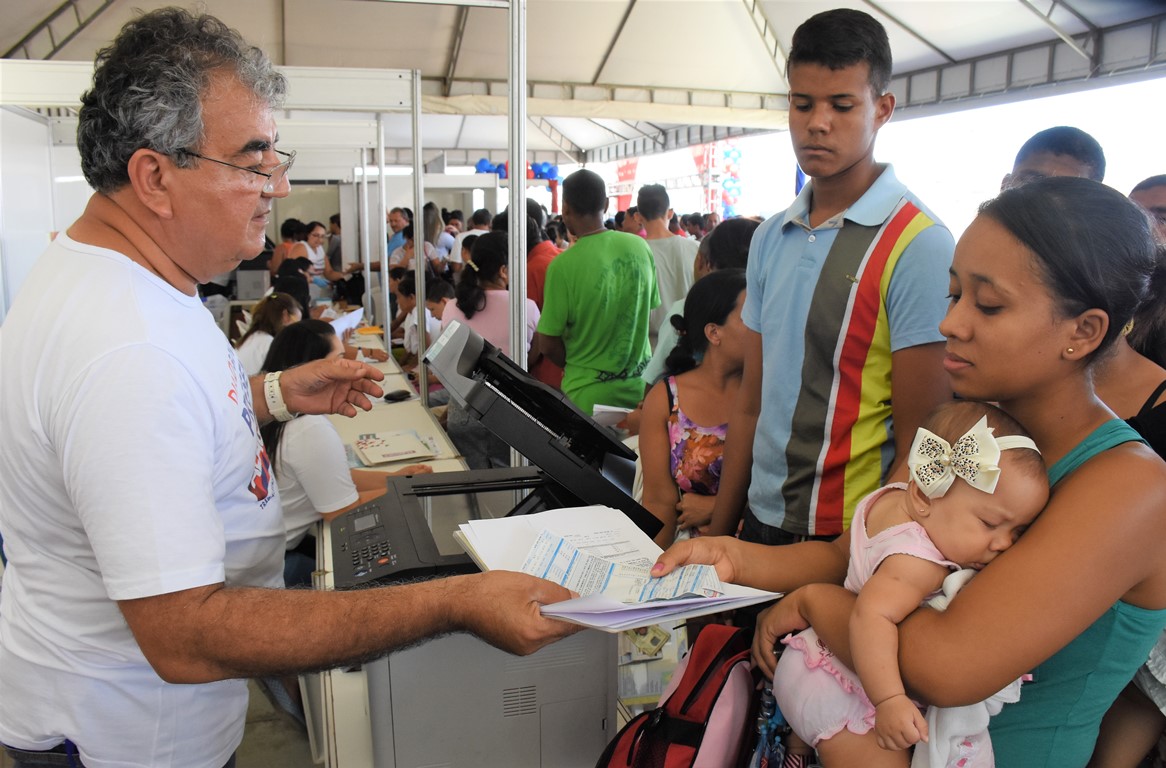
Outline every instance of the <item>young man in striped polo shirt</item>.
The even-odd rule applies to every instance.
[[[877,164],[872,155],[877,132],[891,117],[896,100],[888,90],[892,57],[884,28],[868,14],[851,10],[833,10],[813,16],[795,31],[788,62],[790,132],[799,165],[811,179],[788,210],[760,226],[751,244],[744,321],[752,331],[740,396],[729,428],[721,487],[713,514],[711,533],[733,533],[749,493],[742,539],[773,544],[842,534],[859,499],[899,472],[917,426],[934,406],[952,397],[941,363],[944,345],[937,326],[945,311],[948,275],[954,244],[950,232],[898,181],[889,165]]]

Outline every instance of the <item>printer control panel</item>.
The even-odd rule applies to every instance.
[[[371,574],[375,568],[390,569],[397,564],[399,557],[393,548],[391,539],[381,522],[379,512],[374,509],[367,511],[351,520],[351,533],[347,541],[341,543],[342,551],[349,552],[354,577],[360,578]]]
[[[332,542],[334,579],[337,588],[342,589],[370,582],[419,576],[432,571],[432,564],[418,552],[418,545],[407,523],[399,513],[395,515],[378,499],[349,511],[330,522]]]

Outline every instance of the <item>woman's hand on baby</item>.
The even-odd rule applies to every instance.
[[[780,639],[788,634],[807,628],[809,624],[800,611],[799,604],[800,590],[795,590],[758,615],[751,653],[754,665],[758,668],[767,680],[772,680],[778,659],[778,648]]]
[[[708,526],[711,521],[713,508],[715,504],[716,497],[682,492],[680,499],[676,506],[678,514],[677,521],[677,527],[683,529],[695,528],[699,530]]]
[[[921,741],[926,742],[928,738],[928,730],[925,718],[913,701],[904,694],[899,694],[885,700],[877,705],[875,727],[877,741],[880,747],[887,750],[904,750]]]

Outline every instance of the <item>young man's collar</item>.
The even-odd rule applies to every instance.
[[[895,176],[892,165],[888,163],[879,166],[883,170],[862,196],[841,214],[842,218],[864,226],[880,226],[890,215],[907,189]],[[811,179],[803,188],[795,200],[786,211],[782,220],[782,229],[794,222],[806,227],[809,220],[813,181]],[[837,217],[833,217],[818,228],[830,228],[839,224],[833,223]]]

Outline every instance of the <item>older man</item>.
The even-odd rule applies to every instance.
[[[0,738],[20,765],[75,764],[74,752],[89,768],[135,765],[217,768],[231,763],[243,731],[248,692],[242,678],[315,669],[372,657],[436,633],[468,630],[508,650],[530,652],[570,631],[539,616],[539,603],[567,598],[566,590],[523,575],[494,573],[346,593],[278,590],[285,538],[280,504],[257,424],[301,412],[353,414],[380,393],[377,371],[350,360],[317,363],[251,381],[195,294],[195,285],[261,250],[273,198],[286,196],[292,154],[280,152],[273,113],[286,86],[264,55],[214,18],[167,8],[132,21],[98,57],[93,89],[84,96],[77,135],[84,173],[96,192],[83,215],[40,258],[5,323],[0,368],[2,440],[0,447],[0,524],[10,558],[0,605]]]

